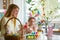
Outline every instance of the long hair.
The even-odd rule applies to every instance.
[[[8,17],[12,16],[11,15],[12,10],[16,8],[20,9],[19,8],[18,6],[14,4],[10,4],[7,10],[5,15],[3,16]]]
[[[0,24],[2,23],[5,16],[6,17],[10,17],[11,15],[12,10],[16,8],[20,9],[19,8],[18,6],[14,4],[10,4],[5,14],[0,21]],[[16,23],[17,22],[14,22],[14,26]],[[1,29],[1,25],[0,25],[0,29]]]

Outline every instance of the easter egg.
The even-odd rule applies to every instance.
[[[33,39],[33,36],[30,37]]]
[[[39,35],[36,35],[36,39],[38,36]]]
[[[35,34],[34,36],[34,40],[36,38]]]
[[[35,33],[38,34],[38,32]]]
[[[35,35],[35,32],[34,33]]]
[[[29,35],[28,38],[31,38]]]
[[[32,34],[36,34],[36,32],[32,32]]]

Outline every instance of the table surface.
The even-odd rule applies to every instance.
[[[45,35],[44,37],[42,33],[42,36],[41,36],[34,40],[47,40],[47,37]],[[60,40],[60,35],[53,35],[52,38],[52,40]],[[4,38],[2,37],[0,37],[0,40],[4,40]],[[27,39],[26,38],[26,40],[27,40]],[[30,40],[31,40],[31,39],[30,38]],[[33,39],[32,38],[32,40],[33,40]]]
[[[41,35],[35,40],[47,40],[47,36],[46,35],[41,33]],[[60,35],[57,35],[53,34],[52,36],[52,40],[60,40]],[[4,40],[4,38],[2,37],[0,37],[0,40]],[[27,40],[27,39],[26,38],[26,40]]]
[[[41,35],[36,39],[34,40],[49,40],[47,39],[48,37],[46,35],[41,33]],[[53,40],[60,40],[60,35],[55,34],[54,33],[50,39]],[[30,40],[31,40],[31,39],[30,38]]]

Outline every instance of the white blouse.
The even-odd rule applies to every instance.
[[[14,22],[11,20],[10,20],[7,25],[7,30],[8,32],[6,33],[11,34],[16,34],[18,30],[19,32],[20,29],[19,24],[16,20],[16,26],[14,28]],[[5,34],[5,30],[4,26],[9,19],[10,18],[4,17],[2,21],[1,28],[1,33],[4,34]]]

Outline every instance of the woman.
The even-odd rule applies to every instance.
[[[6,30],[4,26],[9,19],[13,17],[17,17],[19,9],[19,7],[17,5],[13,4],[9,5],[9,6],[6,12],[6,13],[2,19],[1,20],[1,32],[2,36],[4,36],[6,32],[4,31]],[[18,30],[19,32],[19,27],[16,27],[16,21],[17,20],[13,19],[12,20],[11,19],[7,25],[7,35],[11,35],[12,33],[12,35],[17,33]],[[16,30],[16,28],[17,28],[17,29]]]
[[[30,17],[28,20],[28,23],[25,24],[24,29],[25,29],[27,33],[37,32],[38,27],[37,26],[35,22],[36,21],[34,17]]]

